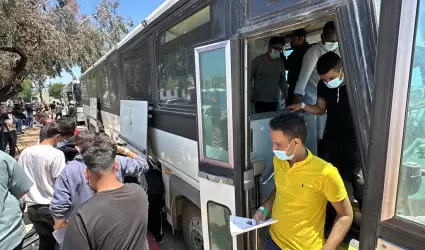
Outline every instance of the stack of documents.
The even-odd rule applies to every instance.
[[[253,230],[267,226],[273,224],[277,222],[277,220],[270,219],[266,221],[264,221],[257,223],[256,220],[242,217],[234,216],[230,215],[230,227],[231,235],[234,236]]]

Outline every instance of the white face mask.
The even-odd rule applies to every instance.
[[[339,46],[338,42],[324,42],[326,43],[322,46],[328,51],[335,51]]]
[[[292,142],[291,140],[291,143],[290,143],[285,151],[273,150],[274,153],[277,158],[281,160],[285,160],[288,161],[293,159],[295,155],[296,147],[296,145],[294,151],[292,155],[288,155],[286,151],[287,151],[287,149],[291,146]]]
[[[280,56],[280,51],[273,49],[272,50],[269,54],[271,59],[278,59]]]
[[[343,78],[338,78],[340,77],[336,78],[328,82],[324,82],[327,87],[333,89],[333,88],[337,88],[342,84],[343,80]]]

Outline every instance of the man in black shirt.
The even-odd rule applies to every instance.
[[[287,82],[289,86],[288,91],[288,98],[286,102],[287,106],[288,105],[292,104],[294,99],[294,92],[295,88],[301,69],[304,55],[311,46],[308,43],[306,39],[306,31],[303,29],[297,29],[292,32],[291,37],[291,42],[290,44],[293,51],[287,58],[283,57],[286,71],[288,71]]]
[[[337,167],[343,179],[352,183],[354,197],[358,202],[360,207],[362,206],[364,181],[363,177],[361,160],[356,138],[354,126],[349,103],[346,85],[344,81],[344,76],[341,58],[335,52],[328,52],[319,58],[317,65],[317,70],[321,79],[317,86],[317,101],[316,105],[310,105],[302,103],[292,105],[287,108],[294,112],[302,109],[307,112],[318,115],[323,115],[327,109],[327,119],[324,137],[325,153],[323,158]]]
[[[146,193],[140,185],[132,184],[123,184],[117,179],[116,174],[118,167],[115,161],[117,150],[116,146],[113,140],[108,137],[102,136],[97,136],[92,146],[86,149],[82,153],[83,161],[87,167],[84,171],[89,185],[96,193],[93,197],[81,205],[70,219],[63,244],[63,250],[83,250],[87,249],[94,250],[149,250],[147,239],[148,209],[148,201]]]

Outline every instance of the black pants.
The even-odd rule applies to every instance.
[[[13,157],[14,158],[16,154],[16,149],[17,135],[16,130],[10,130],[8,133],[5,129],[3,135],[3,139],[1,133],[0,135],[0,139],[1,147],[5,153],[7,144],[9,145],[9,155]]]
[[[162,220],[161,211],[163,198],[162,194],[149,194],[148,197],[149,204],[148,219],[148,229],[152,234],[157,241],[161,238],[162,232]]]
[[[56,245],[56,241],[53,235],[54,230],[53,225],[54,227],[54,221],[50,213],[49,205],[35,205],[29,206],[27,212],[29,220],[31,221],[33,225],[35,230],[39,236],[40,241],[39,250],[54,250]]]
[[[355,137],[344,139],[340,137],[338,138],[325,138],[321,141],[321,157],[335,166],[338,170],[343,180],[350,181],[352,185],[354,198],[358,201],[359,208],[362,209],[364,181],[360,154]],[[331,204],[328,204],[327,210],[326,227],[329,228],[333,223],[336,216],[336,212],[333,208]]]
[[[277,102],[268,102],[256,101],[254,105],[255,109],[255,113],[261,113],[277,111]]]
[[[62,118],[62,112],[58,113],[56,113],[56,115],[55,119],[57,120],[58,118]]]

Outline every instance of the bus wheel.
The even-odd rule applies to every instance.
[[[195,204],[190,203],[185,206],[182,218],[183,234],[186,244],[190,250],[203,250],[204,248],[203,244],[202,229],[201,211]]]

